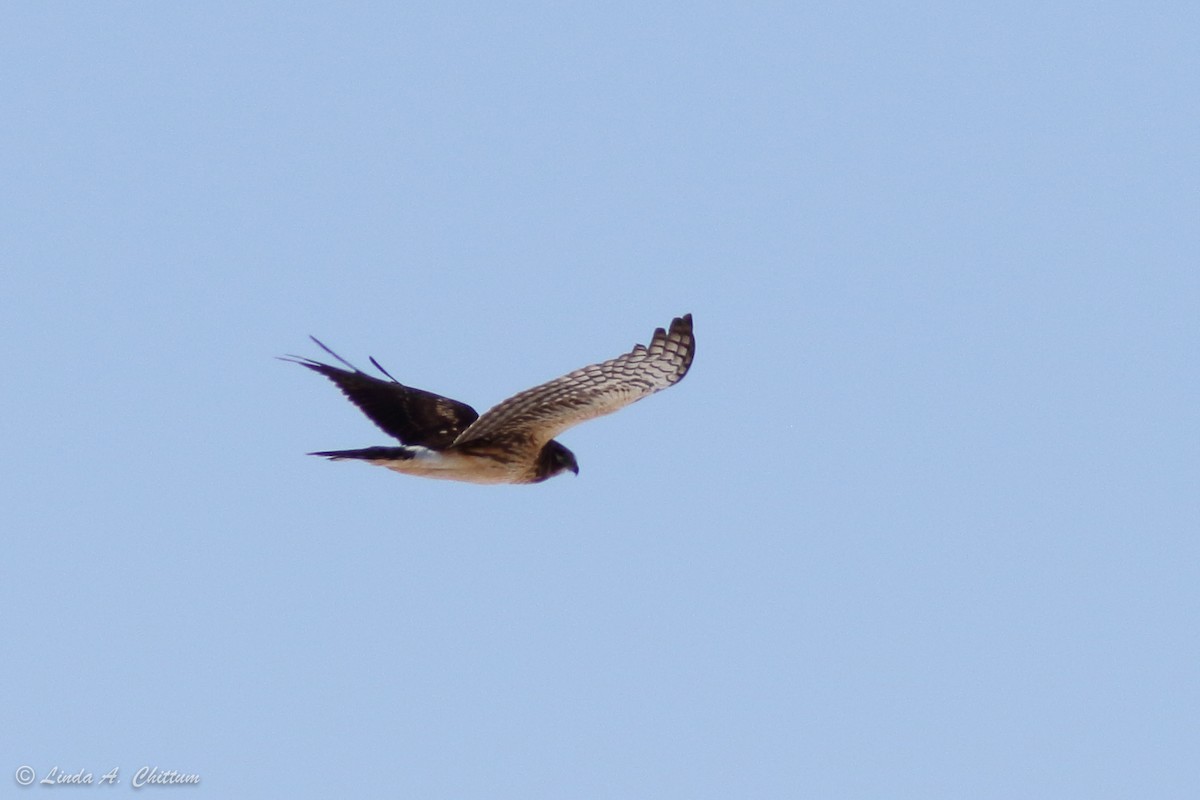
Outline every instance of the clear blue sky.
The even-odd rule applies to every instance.
[[[46,787],[18,788],[15,770],[120,772],[124,793],[141,765],[201,775],[194,797],[615,798],[1193,798],[1200,794],[1200,105],[1200,13],[1195,3],[525,4],[256,4],[12,3],[0,14],[0,215],[3,479],[1,795],[40,796]],[[401,380],[486,408],[516,390],[619,353],[684,311],[695,314],[699,356],[677,388],[563,435],[582,471],[533,487],[487,487],[416,480],[364,465],[327,463],[304,452],[388,443],[328,382],[273,356],[314,354],[313,333],[357,363],[373,354]]]

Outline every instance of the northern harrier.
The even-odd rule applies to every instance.
[[[343,369],[303,357],[291,356],[284,358],[326,376],[383,431],[400,441],[401,445],[309,453],[335,460],[361,460],[407,474],[485,484],[500,483],[538,483],[567,470],[579,474],[574,454],[553,438],[576,424],[613,412],[680,381],[693,361],[695,345],[690,314],[673,320],[668,331],[657,328],[648,347],[637,343],[631,351],[604,362],[588,366],[510,397],[481,416],[472,408],[463,403],[399,383],[372,357],[371,362],[388,380],[372,377],[354,367],[314,337],[313,341],[348,369]]]

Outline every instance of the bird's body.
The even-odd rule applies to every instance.
[[[400,473],[436,479],[457,480],[481,484],[518,483],[530,482],[528,472],[521,463],[516,463],[505,457],[504,453],[496,453],[494,457],[477,454],[467,454],[454,449],[439,451],[416,445],[402,445],[398,447],[373,447],[360,450],[319,452],[313,454],[326,456],[334,460],[351,459],[361,460],[374,465],[383,466]]]
[[[327,457],[333,460],[359,460],[404,474],[436,479],[461,481],[480,484],[523,483],[536,483],[558,473],[554,460],[547,460],[544,465],[539,465],[540,459],[530,463],[521,450],[490,446],[451,447],[440,451],[417,445],[372,447],[356,450],[314,452],[310,454]]]
[[[579,473],[575,456],[553,437],[577,424],[612,412],[678,382],[687,372],[695,354],[690,314],[673,320],[669,331],[657,328],[649,346],[638,345],[623,355],[573,372],[520,393],[480,415],[464,403],[400,384],[374,360],[370,360],[389,380],[369,376],[342,359],[314,338],[315,342],[349,369],[344,369],[301,357],[286,358],[322,374],[334,382],[377,426],[400,441],[400,445],[311,453],[335,460],[359,460],[416,476],[485,484],[536,483],[568,470]]]

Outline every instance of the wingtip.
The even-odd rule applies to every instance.
[[[309,358],[292,354],[287,354],[282,356],[275,356],[276,359],[289,363],[298,364],[318,372],[321,365]]]
[[[369,356],[369,359],[372,364],[377,369],[394,383],[403,385],[388,372],[373,356]]]
[[[339,355],[314,336],[310,334],[309,338],[317,345],[329,355],[335,359],[347,368],[355,372],[362,372],[358,368]]]
[[[679,379],[681,379],[687,374],[694,359],[696,343],[692,325],[692,313],[687,313],[672,321],[670,332],[670,338],[678,343],[677,347],[682,353],[682,362],[680,366]]]

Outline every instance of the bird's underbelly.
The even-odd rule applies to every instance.
[[[528,466],[510,461],[479,455],[464,454],[451,451],[435,451],[422,448],[412,448],[417,451],[412,458],[403,460],[381,459],[369,462],[404,474],[436,479],[453,480],[482,484],[527,483],[532,479]]]

